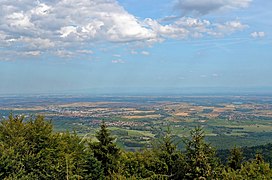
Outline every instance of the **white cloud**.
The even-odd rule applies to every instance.
[[[60,37],[65,38],[72,34],[77,34],[77,27],[71,26],[67,26],[65,27],[61,27],[61,28],[59,32],[61,34]]]
[[[182,14],[192,14],[190,13],[202,15],[208,14],[215,11],[225,10],[229,10],[239,8],[247,8],[252,0],[178,0],[175,6],[176,9],[180,10]]]
[[[97,40],[103,40],[115,42],[125,42],[130,41],[145,40],[153,38],[157,38],[155,34],[147,28],[143,27],[137,19],[126,11],[114,0],[102,0],[82,1],[70,0],[68,1],[62,0],[54,6],[54,10],[52,12],[56,20],[60,20],[65,23],[60,25],[60,36],[63,38],[69,38],[76,41]],[[64,12],[66,14],[59,13],[59,11]],[[69,16],[65,15],[69,13]]]
[[[200,38],[204,36],[205,35],[215,36],[216,37],[221,36],[228,35],[237,31],[240,31],[244,29],[249,26],[243,24],[239,21],[238,20],[225,22],[224,24],[213,23],[207,20],[203,20],[195,18],[186,17],[182,17],[171,24],[166,25],[162,25],[157,22],[156,20],[148,19],[145,20],[145,23],[153,29],[157,34],[159,36],[166,38],[183,39],[191,37],[194,38]]]
[[[42,53],[39,51],[28,51],[24,53],[25,55],[34,56],[38,56]]]
[[[230,34],[237,31],[240,31],[248,27],[248,26],[241,23],[240,21],[236,20],[234,21],[229,21],[223,24],[215,24],[216,27],[214,32],[210,32],[211,35],[218,36],[222,36]]]
[[[111,19],[113,22],[115,24],[108,28],[107,32],[105,33],[108,35],[108,39],[111,41],[130,41],[139,40],[152,39],[156,38],[156,34],[152,31],[140,25],[136,18],[134,16],[126,14],[121,14],[117,13],[111,15]]]
[[[224,24],[215,24],[207,20],[193,18],[183,17],[169,24],[163,24],[156,20],[148,18],[141,20],[130,14],[115,0],[46,0],[40,1],[22,0],[18,1],[2,0],[0,3],[0,40],[1,46],[11,48],[15,47],[21,51],[30,52],[47,52],[62,57],[70,57],[78,53],[92,54],[93,52],[82,50],[84,47],[88,47],[97,43],[104,42],[121,43],[140,42],[148,45],[163,41],[168,38],[176,39],[199,38],[205,35],[215,36],[229,34],[246,27],[238,21],[228,22]],[[245,0],[229,1],[217,0],[221,7],[227,7],[231,8],[238,7],[245,7],[249,4],[250,0]],[[185,4],[194,4],[197,0],[180,0],[178,5]],[[141,52],[131,51],[132,54],[141,54]],[[200,6],[209,0],[202,0]],[[214,0],[210,0],[211,4],[216,4]],[[37,56],[42,53],[36,53]]]
[[[36,6],[36,7],[31,10],[31,14],[34,15],[41,16],[45,16],[50,14],[52,10],[52,7],[47,5],[43,3],[41,3]]]
[[[124,63],[124,61],[120,59],[116,59],[118,60],[112,60],[111,62],[115,64],[122,63]]]
[[[265,32],[253,32],[249,35],[251,35],[251,37],[256,38],[260,38],[265,37]]]
[[[34,24],[30,22],[30,17],[25,14],[21,12],[15,12],[11,14],[6,16],[5,19],[6,23],[11,27],[20,29],[23,28],[21,29],[26,29],[34,27]]]
[[[155,20],[148,18],[145,21],[146,24],[151,27],[154,32],[160,36],[170,38],[168,37],[172,38],[183,39],[188,36],[188,32],[189,33],[185,28],[181,27],[179,27],[175,24],[163,25],[159,24],[159,22]]]
[[[17,42],[19,42],[23,43],[28,44],[28,47],[34,49],[46,49],[53,48],[55,46],[54,42],[53,42],[49,39],[36,38],[32,37],[33,38],[29,37],[19,37],[21,38],[17,39]]]
[[[150,53],[146,51],[142,51],[141,54],[146,56],[150,55]]]
[[[64,58],[70,58],[74,56],[74,53],[66,50],[58,50],[53,53],[59,57]]]
[[[134,50],[130,50],[132,51],[130,53],[134,55],[138,54],[138,52]]]
[[[8,36],[4,33],[6,32],[0,31],[0,42],[4,42],[7,37]]]
[[[121,57],[121,55],[119,54],[115,54],[112,56],[117,57]]]
[[[78,53],[85,54],[93,54],[93,51],[92,50],[80,49],[82,50],[77,50]]]
[[[92,43],[95,41],[108,41],[117,42],[140,41],[156,39],[156,34],[151,30],[141,25],[141,22],[135,17],[126,11],[114,0],[81,0],[83,1],[73,0],[47,1],[41,2],[40,1],[22,0],[16,4],[14,1],[4,1],[0,3],[1,7],[0,8],[0,31],[2,31],[12,39],[17,39],[18,42],[19,38],[30,39],[32,38],[49,39],[57,46],[58,45],[62,47],[67,42],[77,42]],[[4,39],[2,33],[0,38]]]
[[[214,74],[213,72],[212,77],[217,78],[219,77],[219,74],[215,73]]]
[[[114,0],[84,0],[80,1],[76,0],[47,0],[41,1],[21,0],[17,2],[13,1],[4,0],[0,2],[0,38],[1,46],[15,47],[27,52],[43,50],[61,57],[70,57],[78,53],[92,54],[91,53],[81,51],[82,47],[101,42],[119,42],[123,43],[139,41],[148,44],[158,42],[156,33],[150,28],[143,25],[141,21],[134,16],[130,14]],[[54,49],[62,49],[57,51]]]

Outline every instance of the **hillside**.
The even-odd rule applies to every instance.
[[[136,152],[130,152],[122,150],[117,146],[110,132],[105,123],[102,123],[95,136],[97,140],[93,141],[89,139],[80,138],[77,134],[63,133],[54,133],[52,123],[44,120],[44,116],[39,116],[26,119],[22,116],[14,116],[11,114],[6,120],[2,120],[0,124],[0,178],[3,179],[272,179],[272,170],[261,156],[257,155],[255,159],[244,161],[241,151],[236,148],[232,150],[228,158],[227,164],[222,164],[216,157],[216,151],[210,144],[205,142],[203,129],[199,126],[190,131],[190,136],[184,140],[185,146],[185,151],[180,151],[175,143],[170,131],[169,131],[162,137],[158,139],[148,148],[144,148]],[[269,151],[265,145],[260,148]],[[253,151],[258,148],[248,150],[248,152]],[[271,148],[271,143],[267,146]]]

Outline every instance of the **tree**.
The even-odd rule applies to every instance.
[[[171,133],[170,127],[168,127],[166,132],[164,136],[161,138],[156,141],[158,142],[153,145],[153,151],[162,164],[165,164],[166,168],[164,172],[159,173],[165,175],[169,178],[174,179],[180,179],[180,175],[182,174],[184,163],[183,158],[184,160],[184,158],[181,152],[177,150],[177,144],[172,134]]]
[[[217,160],[215,157],[215,150],[208,144],[204,141],[204,132],[202,128],[198,126],[193,130],[191,132],[191,139],[185,139],[186,148],[185,157],[185,163],[186,161],[185,170],[185,179],[196,179],[207,178],[211,179],[216,177]]]
[[[233,169],[236,170],[241,168],[241,164],[242,164],[243,157],[241,149],[235,147],[235,149],[234,147],[231,151],[231,154],[228,160],[228,166]]]
[[[111,173],[115,171],[117,168],[117,163],[120,156],[120,150],[113,141],[114,141],[115,138],[112,137],[104,122],[103,122],[100,127],[100,130],[96,133],[96,137],[98,140],[98,142],[96,142],[90,143],[90,147],[93,152],[94,157],[98,159],[101,163],[103,168],[104,168],[104,175],[107,176]]]
[[[272,178],[272,171],[268,163],[265,163],[260,156],[257,155],[255,160],[247,161],[243,163],[242,164],[240,169],[235,170],[229,167],[227,167],[222,171],[220,179],[249,179],[247,180],[253,179],[264,180],[268,180]]]
[[[99,161],[94,157],[92,153],[87,153],[85,157],[86,163],[84,168],[84,172],[85,174],[84,179],[93,180],[103,180],[104,178],[103,168],[100,161]]]
[[[127,178],[135,177],[136,179],[140,179],[149,178],[157,174],[155,173],[158,172],[163,172],[167,169],[166,168],[165,164],[162,164],[160,160],[156,157],[152,151],[146,149],[140,152],[123,152],[121,155],[120,161],[121,169],[121,174],[125,176]]]
[[[87,154],[85,143],[75,134],[70,134],[69,132],[63,133],[53,133],[53,127],[50,121],[46,121],[43,116],[37,116],[34,118],[26,119],[22,116],[14,116],[11,114],[8,119],[0,122],[0,179],[71,179],[92,179],[89,177],[93,177],[96,179],[102,179],[101,171],[103,172],[100,162],[91,155]]]
[[[48,158],[43,154],[48,154],[49,150],[51,146],[51,141],[53,128],[50,122],[46,122],[42,116],[37,116],[35,119],[31,118],[26,121],[24,116],[14,116],[10,114],[8,119],[1,121],[0,126],[0,142],[1,146],[0,157],[0,171],[1,173],[0,178],[9,177],[13,179],[19,178],[21,179],[28,178],[32,178],[39,177],[39,179],[46,179],[47,173],[50,168],[50,165],[48,169]]]

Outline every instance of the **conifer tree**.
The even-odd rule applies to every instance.
[[[235,149],[234,147],[231,151],[231,154],[228,160],[228,166],[234,170],[241,169],[241,165],[242,163],[243,157],[241,149],[235,147]]]
[[[215,178],[216,174],[217,160],[215,157],[215,150],[209,145],[211,144],[206,143],[204,139],[204,132],[202,128],[198,126],[198,127],[191,131],[191,139],[185,139],[186,148],[185,157],[186,164],[185,167],[185,179],[211,179]]]
[[[160,173],[171,179],[179,179],[179,177],[183,168],[184,163],[183,162],[183,157],[181,152],[177,150],[177,144],[179,144],[174,141],[174,138],[171,132],[170,127],[168,127],[166,132],[164,136],[160,139],[158,139],[157,143],[153,145],[153,150],[155,154],[155,155],[166,167],[165,171]]]
[[[103,122],[100,127],[100,129],[96,134],[96,138],[97,138],[99,142],[94,142],[90,144],[90,147],[93,152],[95,158],[96,158],[101,162],[102,166],[104,169],[104,175],[106,176],[115,171],[117,167],[117,162],[120,155],[120,151],[119,149],[114,142],[113,142],[115,138],[112,137],[109,130],[104,122]]]

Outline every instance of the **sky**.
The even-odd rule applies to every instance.
[[[140,93],[146,90],[163,91],[174,89],[188,89],[196,88],[200,91],[206,88],[268,88],[272,86],[272,1],[267,0],[127,0],[6,0],[0,0],[0,94],[43,93],[82,92],[90,93],[95,92],[135,91]]]

